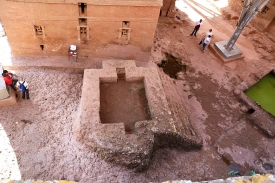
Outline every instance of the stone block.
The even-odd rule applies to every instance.
[[[10,94],[8,98],[1,99],[0,102],[0,107],[3,106],[5,106],[17,104],[16,94],[13,89],[9,88],[9,92]]]
[[[244,55],[236,56],[230,58],[226,58],[216,47],[213,43],[210,43],[208,47],[211,52],[212,50],[212,52],[219,60],[220,61],[224,64],[235,61],[240,60],[244,58]]]
[[[202,141],[196,134],[187,134],[194,131],[191,126],[183,133],[181,124],[190,122],[188,121],[178,121],[175,119],[187,119],[182,116],[179,118],[170,112],[169,106],[165,94],[158,72],[157,68],[153,67],[136,67],[134,60],[108,60],[103,62],[103,69],[88,69],[84,71],[84,75],[81,99],[76,118],[73,124],[73,130],[74,134],[79,141],[89,147],[97,153],[99,157],[106,161],[124,165],[137,171],[145,170],[150,164],[152,155],[155,146],[174,146],[188,149],[197,148],[202,146]],[[151,116],[151,120],[139,121],[135,123],[135,130],[133,134],[126,134],[124,124],[120,123],[102,124],[100,118],[100,82],[109,81],[116,82],[118,70],[125,68],[125,77],[126,81],[133,81],[142,79],[144,83],[145,91]]]
[[[175,12],[173,11],[168,11],[167,16],[167,17],[174,18],[175,16]]]
[[[168,12],[168,10],[161,10],[161,16],[166,17]]]

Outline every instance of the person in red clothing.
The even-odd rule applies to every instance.
[[[16,82],[17,84],[18,79],[13,78],[15,75],[10,72],[9,72],[6,70],[4,70],[2,74],[3,78],[4,79],[6,84],[11,87],[14,91],[18,91],[17,90],[15,86]]]

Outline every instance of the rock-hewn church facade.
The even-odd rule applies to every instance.
[[[99,49],[110,43],[123,45],[128,44],[135,46],[144,51],[150,51],[152,44],[161,8],[163,4],[162,0],[103,0],[86,0],[82,1],[68,0],[1,0],[0,5],[1,12],[0,16],[5,30],[14,56],[28,56],[32,55],[39,56],[49,56],[56,55],[61,56],[67,54],[69,46],[73,44],[78,46],[79,54],[83,56],[88,55],[92,51]]]

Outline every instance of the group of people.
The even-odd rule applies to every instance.
[[[210,44],[212,36],[213,36],[212,31],[212,29],[209,29],[209,33],[208,31],[205,36],[202,39],[199,44],[200,46],[202,43],[202,51],[204,52],[207,45]],[[202,19],[201,19],[195,23],[195,26],[193,31],[190,36],[193,36],[194,35],[195,37],[198,30],[199,30],[202,24]]]
[[[3,70],[2,76],[6,84],[9,86],[16,92],[20,90],[22,93],[22,99],[29,99],[29,90],[28,83],[21,77],[20,76],[19,80],[14,77],[18,77],[16,75],[6,70]]]

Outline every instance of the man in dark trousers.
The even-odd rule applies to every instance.
[[[211,39],[211,35],[208,35],[208,37],[204,39],[202,47],[202,51],[204,52],[207,45],[210,44]]]
[[[192,36],[194,34],[195,37],[196,35],[196,34],[202,24],[202,19],[200,19],[200,20],[196,22],[194,29],[190,36]]]
[[[29,99],[29,87],[27,82],[21,77],[20,76],[19,80],[16,85],[20,90],[22,93],[22,99]]]

